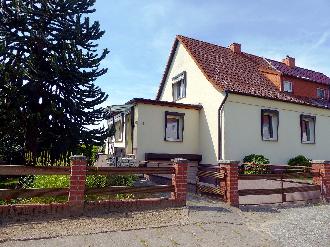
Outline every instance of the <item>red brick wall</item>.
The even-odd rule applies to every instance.
[[[321,190],[322,196],[324,201],[329,202],[330,202],[330,161],[319,161],[315,160],[317,161],[312,161],[312,169],[313,173],[316,173],[316,177],[314,174],[313,179],[313,183],[321,186]]]
[[[328,97],[328,86],[326,85],[321,84],[300,79],[286,76],[282,76],[282,84],[284,80],[285,81],[291,81],[293,84],[293,94],[299,96],[314,98],[317,98],[317,88],[321,88],[326,90]]]

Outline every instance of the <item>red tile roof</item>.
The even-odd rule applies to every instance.
[[[330,78],[323,74],[324,73],[317,72],[303,68],[297,67],[297,66],[292,68],[281,62],[275,61],[276,60],[267,59],[274,68],[279,71],[285,75],[291,76],[320,83],[323,84],[330,85]]]
[[[286,70],[278,65],[272,60],[268,60],[261,57],[246,53],[233,53],[230,49],[179,35],[177,36],[172,49],[168,63],[165,70],[157,96],[157,100],[160,98],[166,79],[178,42],[180,42],[186,49],[205,76],[215,87],[222,91],[226,91],[234,93],[277,100],[326,108],[330,108],[330,103],[324,101],[294,96],[281,91],[267,78],[261,73],[260,69],[265,68],[275,71],[277,70],[291,76],[295,74],[306,77],[310,80],[314,80],[318,79],[321,84],[330,79],[325,76],[327,80],[319,72],[312,73],[308,70],[299,68],[294,73],[294,70]]]

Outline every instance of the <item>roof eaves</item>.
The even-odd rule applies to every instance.
[[[160,84],[156,97],[156,100],[159,100],[161,96],[161,94],[165,85],[165,81],[166,81],[169,70],[178,44],[178,35],[175,39],[173,44],[171,50],[166,66]]]

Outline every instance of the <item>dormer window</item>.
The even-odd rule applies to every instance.
[[[285,92],[292,93],[293,91],[293,87],[292,82],[288,81],[284,81],[283,86],[283,91]]]
[[[317,88],[317,98],[322,99],[326,99],[326,90],[322,88]]]
[[[172,87],[173,101],[177,101],[178,100],[186,97],[186,73],[185,71],[172,78],[172,83],[173,81]]]

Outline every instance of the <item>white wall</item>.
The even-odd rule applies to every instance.
[[[198,153],[201,153],[203,159],[201,163],[210,164],[216,164],[218,159],[218,115],[217,111],[221,103],[224,98],[224,94],[220,92],[208,81],[189,54],[186,50],[183,45],[179,44],[172,62],[160,100],[169,101],[173,101],[172,94],[172,78],[182,72],[186,70],[186,82],[187,84],[186,97],[177,101],[179,103],[202,104],[203,108],[200,112],[199,127],[200,140]]]
[[[252,97],[230,94],[224,108],[224,159],[242,160],[244,156],[251,154],[251,153],[262,154],[269,158],[273,164],[287,163],[290,158],[300,154],[304,155],[312,159],[330,159],[330,111],[328,110],[294,104],[275,101]],[[267,141],[262,141],[261,136],[261,109],[274,109],[279,111],[279,137],[277,142]],[[300,114],[304,114],[316,116],[316,144],[302,144],[300,137]]]
[[[174,153],[187,154],[199,154],[199,110],[160,106],[147,104],[138,104],[135,108],[137,109],[135,129],[136,129],[136,136],[137,148],[137,160],[145,160],[145,153],[169,153],[176,154]],[[164,141],[165,127],[165,111],[185,113],[184,120],[183,142],[174,142]]]

